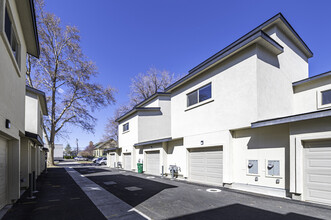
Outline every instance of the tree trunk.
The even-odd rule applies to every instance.
[[[54,163],[54,142],[51,142],[50,146],[49,144],[49,151],[47,160],[47,164],[48,166],[52,166],[56,165]]]

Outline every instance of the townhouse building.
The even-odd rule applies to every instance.
[[[21,138],[20,155],[20,176],[21,188],[29,188],[29,174],[35,173],[35,178],[40,175],[42,171],[46,168],[46,156],[48,149],[44,147],[43,136],[43,117],[48,115],[47,105],[45,93],[29,86],[26,86],[25,113],[25,137]]]
[[[117,119],[119,126],[119,149],[116,158],[124,164],[124,169],[136,171],[136,162],[142,161],[145,173],[159,175],[163,172],[167,172],[170,165],[179,166],[178,177],[190,181],[264,194],[326,204],[331,206],[331,71],[309,78],[308,61],[313,55],[309,48],[280,12],[279,13],[214,55],[195,67],[185,76],[168,87],[164,93],[157,93],[136,106],[129,112]]]
[[[94,157],[98,157],[107,156],[107,150],[109,150],[115,148],[117,145],[116,141],[112,139],[109,139],[109,140],[98,142],[99,143],[95,144],[95,147],[93,151],[93,155]]]
[[[25,82],[26,67],[25,63],[27,54],[39,57],[39,46],[35,16],[34,5],[32,0],[0,0],[0,51],[1,55],[0,64],[0,120],[0,209],[6,205],[18,199],[20,195],[20,148],[22,140],[25,136],[25,95],[26,91]]]

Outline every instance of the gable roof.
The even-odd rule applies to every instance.
[[[266,34],[263,31],[275,24],[282,26],[282,29],[287,29],[290,34],[297,45],[305,54],[309,58],[313,56],[313,54],[309,48],[284,17],[280,12],[254,29],[223,49],[201,63],[189,71],[189,73],[185,76],[165,89],[166,92],[170,92],[174,89],[206,70],[212,67],[231,55],[236,52],[244,46],[250,44],[259,37],[263,38],[273,46],[282,48],[280,45]]]
[[[107,148],[108,147],[107,145],[109,144],[109,147],[116,147],[117,145],[116,141],[113,139],[108,140],[103,142],[98,142],[95,146],[94,150]]]

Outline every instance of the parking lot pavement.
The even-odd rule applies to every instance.
[[[77,171],[126,203],[134,207],[139,211],[152,219],[255,219],[298,219],[302,220],[315,219],[331,219],[331,207],[323,206],[292,200],[245,193],[237,191],[221,188],[221,192],[209,192],[206,190],[212,187],[188,183],[185,181],[173,181],[169,179],[115,169],[106,168],[84,167],[75,167]]]
[[[96,206],[90,200],[82,190],[68,174],[64,168],[48,168],[48,173],[40,175],[37,182],[37,190],[40,191],[34,195],[36,195],[36,199],[29,200],[27,190],[6,214],[3,218],[3,220],[53,220],[80,219],[78,220],[106,219]]]

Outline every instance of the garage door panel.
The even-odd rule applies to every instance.
[[[131,170],[131,154],[124,154],[124,169],[129,170]]]
[[[155,175],[159,175],[160,171],[160,152],[158,151],[147,151],[146,154],[146,173],[152,174]]]
[[[315,202],[324,203],[331,205],[331,142],[324,142],[322,143],[314,143],[308,144],[309,148],[305,148],[304,171],[304,194],[305,199],[311,201]]]
[[[329,185],[330,188],[331,186],[331,174],[329,175],[324,175],[312,174],[310,175],[309,175],[308,179],[310,183],[324,183]]]
[[[223,165],[222,154],[221,148],[217,148],[209,148],[191,149],[189,158],[190,176],[189,175],[190,180],[194,181],[207,183],[214,184],[222,184]]]
[[[327,190],[313,189],[309,191],[309,198],[312,198],[320,200],[320,202],[329,203],[330,201],[331,196],[331,192]]]
[[[114,168],[112,167],[114,167],[115,159],[115,154],[110,154],[110,167]]]

